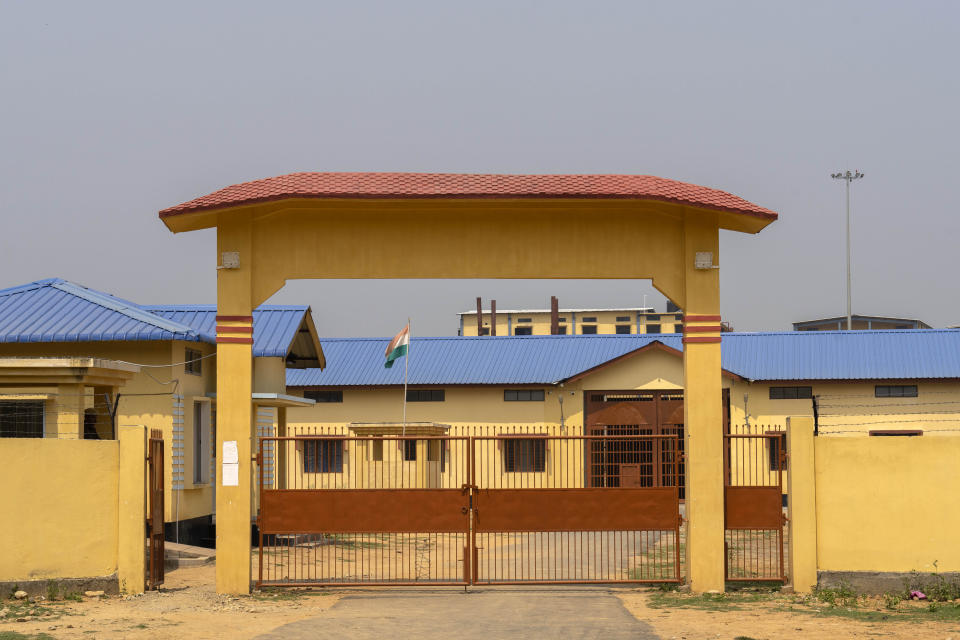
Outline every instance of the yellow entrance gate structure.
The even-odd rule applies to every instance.
[[[234,185],[160,212],[161,219],[173,233],[216,227],[218,264],[217,369],[217,451],[224,452],[224,442],[236,442],[238,479],[224,486],[223,465],[217,469],[217,590],[222,593],[249,593],[251,581],[251,521],[253,500],[252,311],[292,279],[342,279],[361,278],[646,279],[684,311],[684,355],[687,540],[686,555],[687,580],[694,591],[724,590],[724,504],[718,240],[720,228],[755,234],[778,218],[776,213],[726,192],[646,175],[500,175],[384,173],[299,173]]]

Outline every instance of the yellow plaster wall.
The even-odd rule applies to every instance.
[[[174,365],[144,368],[120,389],[121,398],[118,407],[117,425],[138,424],[150,429],[159,429],[164,433],[165,449],[165,477],[167,488],[165,519],[170,522],[208,515],[214,511],[211,484],[194,486],[192,473],[193,403],[195,397],[202,397],[216,389],[216,358],[206,358],[201,364],[201,375],[187,374],[184,365],[186,348],[200,351],[205,356],[215,352],[215,346],[204,343],[177,341],[109,341],[88,343],[8,343],[0,345],[0,356],[91,356],[148,365]],[[183,454],[184,490],[174,491],[173,486],[176,457],[181,451],[175,448],[174,415],[174,392],[183,397]],[[0,393],[22,393],[37,389],[0,387]],[[179,384],[163,384],[175,379]],[[57,390],[52,388],[48,391],[55,394]]]
[[[0,527],[0,581],[8,581],[110,576],[117,571],[118,553],[118,504],[119,445],[117,441],[12,438],[0,440],[0,467],[4,472],[4,486],[0,494],[0,513],[4,514]]]
[[[286,394],[286,363],[284,358],[278,357],[254,357],[253,384],[254,393],[271,393]]]
[[[956,543],[960,522],[960,438],[922,436],[918,437],[820,437],[815,439],[817,538],[818,569],[822,571],[884,571],[888,572],[933,571],[935,560],[940,571],[960,571],[960,546]]]
[[[543,424],[545,420],[545,407],[549,401],[541,402],[505,402],[503,392],[504,388],[518,388],[514,387],[448,387],[442,387],[445,391],[445,402],[407,402],[407,418],[408,422],[435,422],[453,425],[507,424]],[[403,387],[372,389],[343,389],[343,403],[318,403],[312,408],[289,408],[287,418],[292,434],[299,428],[315,425],[341,425],[352,422],[400,422],[403,415]]]
[[[880,380],[882,381],[745,382],[736,382],[731,389],[731,424],[744,424],[744,395],[748,396],[746,404],[750,425],[784,425],[787,416],[813,416],[812,400],[771,400],[768,395],[770,386],[811,386],[820,403],[819,428],[820,435],[854,436],[876,429],[921,429],[930,432],[941,429],[956,429],[960,427],[960,382],[931,380]],[[875,398],[876,384],[891,385],[905,384],[918,386],[918,398]]]

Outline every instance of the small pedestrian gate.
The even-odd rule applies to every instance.
[[[147,526],[148,556],[147,590],[157,589],[164,581],[164,486],[164,456],[162,431],[158,429],[151,429],[148,441],[148,476],[147,480],[148,506]]]
[[[257,585],[486,584],[653,583],[680,582],[679,454],[676,436],[606,435],[557,436],[527,433],[477,437],[416,436],[353,437],[305,435],[261,438],[259,449],[259,549],[255,571]]]
[[[785,581],[784,536],[786,521],[783,511],[783,471],[786,467],[785,433],[778,431],[767,431],[766,433],[724,434],[725,498],[725,557],[726,579],[730,581]]]

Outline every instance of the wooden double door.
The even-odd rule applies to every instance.
[[[678,486],[682,500],[685,488],[684,463],[684,401],[683,390],[612,390],[608,391],[586,391],[584,400],[586,435],[623,437],[594,440],[588,450],[588,486]],[[718,426],[718,437],[729,431],[729,390],[723,389],[722,410],[723,424]],[[632,436],[663,436],[663,438],[637,438]],[[675,436],[676,442],[667,442],[669,436]]]
[[[684,485],[682,452],[683,448],[683,390],[611,390],[611,391],[585,391],[586,434],[592,436],[608,436],[590,441],[587,464],[589,487],[646,487],[677,486],[682,491]],[[639,438],[635,436],[664,436],[661,438]]]

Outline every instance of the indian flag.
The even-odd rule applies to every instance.
[[[409,322],[391,341],[387,347],[385,354],[386,357],[385,368],[391,368],[395,360],[403,356],[407,355],[409,342]]]

